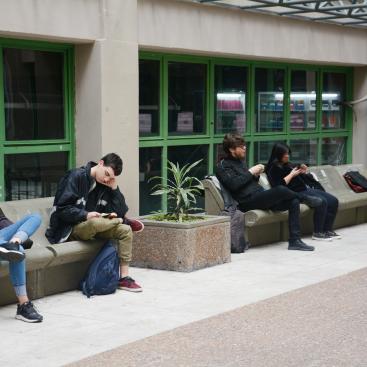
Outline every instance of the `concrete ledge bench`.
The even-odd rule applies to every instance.
[[[51,210],[53,202],[53,197],[45,198],[23,200],[7,202],[2,202],[0,206],[5,214],[14,222],[27,214],[34,212],[38,212],[42,218],[42,222],[40,227],[36,233],[31,237],[34,243],[31,249],[26,250],[27,291],[31,299],[39,298],[49,295],[75,289],[77,288],[89,265],[103,244],[101,241],[87,241],[89,242],[75,241],[60,244],[50,245],[44,234],[49,221],[49,214]],[[9,278],[8,263],[0,260],[0,305],[10,304],[16,302],[16,298]]]
[[[366,176],[367,172],[363,166],[359,164],[352,165],[333,166],[329,165],[310,167],[310,171],[314,174],[323,186],[326,191],[336,196],[339,201],[339,208],[335,223],[335,228],[363,223],[367,221],[367,193],[355,193],[349,188],[342,175],[349,170],[358,170]],[[259,210],[252,210],[244,213],[245,221],[245,234],[247,239],[251,245],[257,245],[279,241],[283,241],[288,239],[288,211],[278,212]],[[205,209],[208,214],[217,215],[224,210],[225,205],[222,194],[213,181],[209,179],[204,179],[203,183],[205,190]],[[305,234],[311,233],[313,228],[312,216],[313,210],[304,204],[300,204],[302,232]],[[259,183],[266,189],[270,188],[266,175],[262,174],[260,178]]]

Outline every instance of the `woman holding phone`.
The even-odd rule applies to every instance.
[[[304,164],[292,165],[289,159],[291,151],[288,145],[280,143],[274,144],[267,166],[265,171],[272,187],[283,185],[305,197],[309,197],[318,198],[318,204],[313,206],[314,210],[313,223],[314,221],[314,231],[312,239],[322,241],[330,241],[334,239],[341,239],[340,235],[333,231],[333,226],[338,208],[338,199],[334,196],[324,191],[319,183],[314,180],[313,176],[307,173],[308,167]]]

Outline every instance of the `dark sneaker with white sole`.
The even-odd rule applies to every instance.
[[[331,238],[334,239],[341,239],[342,237],[342,236],[334,231],[326,231],[325,234]]]
[[[313,240],[324,241],[329,242],[333,240],[332,236],[331,238],[326,232],[324,233],[313,233],[312,238]]]
[[[31,301],[29,301],[21,305],[17,304],[17,312],[15,318],[22,321],[32,323],[38,323],[43,321],[43,316],[39,314],[35,307]]]
[[[292,250],[307,251],[314,251],[315,248],[312,246],[310,246],[305,243],[300,239],[296,239],[298,240],[289,241],[289,243],[288,250]]]
[[[0,247],[0,260],[6,260],[10,262],[17,262],[21,261],[25,258],[25,254],[20,250],[19,245],[18,243],[12,242],[6,242],[8,243],[1,244]]]

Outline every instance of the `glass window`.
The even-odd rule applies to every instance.
[[[291,82],[290,105],[290,129],[293,131],[302,131],[314,129],[316,128],[316,72],[310,71],[297,70],[291,72]]]
[[[159,99],[160,83],[160,62],[156,60],[140,60],[139,63],[139,130],[140,136],[152,136],[159,135],[159,120],[160,118],[159,113],[160,97]]]
[[[201,159],[203,159],[200,164],[193,168],[189,175],[196,177],[201,180],[208,174],[208,145],[191,145],[189,146],[176,146],[168,148],[168,160],[175,164],[178,162],[181,167],[186,164],[191,164]],[[199,197],[197,203],[197,207],[201,208],[205,208],[204,201],[204,197]]]
[[[255,108],[256,132],[283,131],[284,117],[284,82],[285,72],[281,69],[275,69],[257,68],[255,72],[255,87],[256,99]]]
[[[346,75],[339,73],[324,73],[323,76],[322,108],[322,129],[336,129],[345,128],[345,113],[344,106],[340,103],[345,100],[346,94]]]
[[[246,102],[247,80],[247,67],[217,65],[215,68],[215,114],[216,118],[215,123],[215,133],[226,133],[236,131],[240,133],[244,133],[246,128]]]
[[[290,161],[295,164],[300,164],[304,163],[308,166],[317,165],[317,139],[298,139],[296,140],[291,140],[290,143],[291,154]]]
[[[152,190],[153,186],[159,183],[159,180],[155,180],[149,183],[149,179],[155,176],[162,176],[162,148],[158,147],[152,148],[140,148],[139,155],[139,187],[140,209],[140,215],[148,214],[153,211],[157,211],[161,209],[162,200],[162,196],[151,195]]]
[[[3,48],[4,72],[5,130],[7,140],[30,140],[53,139],[61,139],[65,137],[64,122],[63,62],[64,58],[62,53],[8,48]]]
[[[15,200],[54,196],[60,179],[64,175],[68,168],[68,152],[54,152],[50,153],[36,153],[14,154],[5,154],[5,176],[6,200]]]
[[[169,135],[184,135],[201,134],[206,131],[206,92],[207,66],[202,64],[175,62],[168,62],[168,129]]]
[[[281,141],[277,140],[275,141],[269,141],[255,142],[254,145],[254,164],[260,163],[265,164],[267,164],[269,159],[270,158],[272,149],[275,143],[286,143],[285,141]]]
[[[321,152],[322,156],[322,160],[321,164],[340,165],[346,163],[346,147],[347,139],[344,137],[337,137],[333,138],[322,138],[322,148]]]

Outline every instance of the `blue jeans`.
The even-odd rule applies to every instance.
[[[336,197],[328,193],[321,190],[315,189],[308,189],[304,191],[298,193],[301,195],[305,195],[318,197],[322,200],[322,204],[319,206],[314,208],[314,214],[313,218],[314,226],[314,232],[318,233],[322,233],[328,231],[332,231],[334,222],[337,213],[339,201]]]
[[[20,238],[23,242],[35,232],[39,227],[41,223],[41,218],[39,214],[29,214],[24,217],[13,224],[0,230],[0,246],[5,243],[12,239],[15,235]],[[26,295],[25,288],[26,281],[26,277],[25,260],[18,262],[9,262],[9,270],[11,282],[15,289],[17,295]],[[19,250],[24,251],[23,247],[21,245]]]

